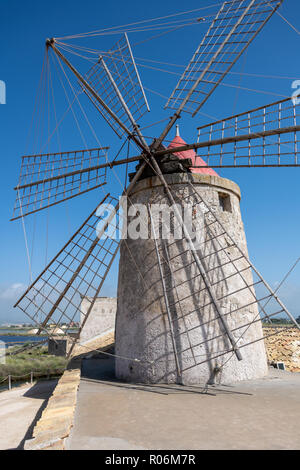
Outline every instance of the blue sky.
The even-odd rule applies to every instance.
[[[185,17],[205,16],[215,12],[218,1],[210,0],[182,2],[175,0],[145,2],[125,1],[104,2],[92,0],[78,1],[54,0],[50,3],[30,0],[24,2],[1,0],[0,80],[6,81],[7,103],[0,106],[1,163],[1,260],[0,283],[0,323],[26,320],[22,314],[11,308],[14,301],[28,283],[29,275],[22,225],[20,221],[10,222],[15,196],[13,189],[17,182],[21,155],[40,151],[43,147],[50,151],[59,151],[58,140],[54,139],[45,147],[45,134],[37,140],[30,127],[47,37],[57,37],[106,28],[209,6],[212,8],[190,14]],[[242,193],[241,206],[251,260],[274,288],[300,255],[299,244],[300,219],[299,214],[299,184],[300,168],[221,170],[220,175],[234,180],[240,185]],[[260,91],[250,91],[223,86],[219,87],[203,108],[203,112],[218,119],[290,96],[293,91],[291,87],[293,80],[300,80],[300,68],[297,54],[300,43],[299,34],[275,14],[255,41],[226,78],[224,83]],[[96,191],[26,219],[26,225],[33,277],[35,277],[103,196],[103,191]],[[209,20],[197,25],[184,28],[149,41],[142,42],[159,31],[132,33],[129,36],[135,57],[186,65],[209,25]],[[162,109],[166,101],[152,91],[168,97],[177,81],[177,76],[140,66],[140,72],[151,108],[151,115],[146,115],[141,124],[146,125],[169,116],[170,111]],[[101,143],[111,147],[109,158],[113,158],[121,143],[91,108],[87,106],[86,111]],[[300,263],[280,292],[282,298],[293,313],[299,316]],[[60,141],[62,150],[85,148],[70,112],[60,129]],[[194,119],[184,118],[180,121],[181,136],[189,142],[196,141],[196,127],[210,121],[201,114]],[[296,0],[285,0],[279,12],[300,31],[300,3]],[[58,115],[62,114],[68,105],[52,64],[51,68]],[[118,40],[119,35],[91,37],[89,44],[92,48],[106,50]],[[114,295],[117,281],[117,266],[112,271],[102,295]],[[89,146],[94,148],[98,144],[82,118],[78,118]],[[113,176],[109,185],[116,195],[121,189]],[[79,60],[75,62],[83,73],[87,70],[88,63]],[[158,134],[163,127],[151,127],[151,136]],[[118,169],[119,178],[124,178],[124,170]],[[266,79],[260,75],[273,76]],[[81,110],[74,108],[79,116]],[[181,72],[181,67],[172,69]]]

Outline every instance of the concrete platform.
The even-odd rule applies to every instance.
[[[78,395],[74,426],[66,444],[66,449],[116,449],[149,449],[153,450],[174,449],[300,449],[300,374],[271,369],[267,378],[224,386],[210,386],[144,385],[122,383],[114,379],[114,361],[110,359],[84,359],[82,366],[82,375]]]

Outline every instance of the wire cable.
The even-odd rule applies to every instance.
[[[142,20],[137,22],[129,23],[123,25],[91,31],[90,32],[82,33],[75,35],[59,37],[55,38],[57,39],[66,39],[82,37],[90,36],[90,35],[98,32],[102,32],[114,30],[118,28],[125,28],[129,26],[133,26],[156,21],[169,18],[187,14],[192,13],[198,12],[206,9],[213,8],[219,6],[223,4],[223,2],[218,2],[218,3],[204,7],[196,8],[198,9],[188,10],[172,14],[167,15],[165,16],[157,17],[146,20]],[[208,16],[212,16],[214,15],[210,15]]]

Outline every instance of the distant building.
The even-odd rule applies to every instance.
[[[30,330],[26,333],[29,335],[36,335],[38,332],[39,331],[38,328],[34,328]]]
[[[102,334],[114,329],[115,327],[115,320],[117,305],[117,298],[105,297],[100,297],[96,299],[94,304],[86,322],[84,325],[80,335],[80,343],[83,343]],[[85,317],[85,313],[87,312],[90,305],[91,298],[87,297],[83,297],[81,305],[81,310],[82,312],[80,320],[80,325],[82,325],[84,321]]]
[[[53,335],[64,335],[65,333],[64,331],[57,326],[55,325],[52,329],[50,324],[50,328],[47,330],[48,334]]]

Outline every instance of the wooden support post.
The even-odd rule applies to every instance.
[[[178,384],[183,385],[183,380],[182,373],[180,365],[179,360],[175,337],[172,317],[170,309],[168,297],[165,282],[158,245],[155,231],[155,227],[150,208],[150,204],[148,204],[148,213],[149,213],[152,230],[157,258],[162,285],[165,303],[169,324],[170,332],[176,365],[178,380]]]

